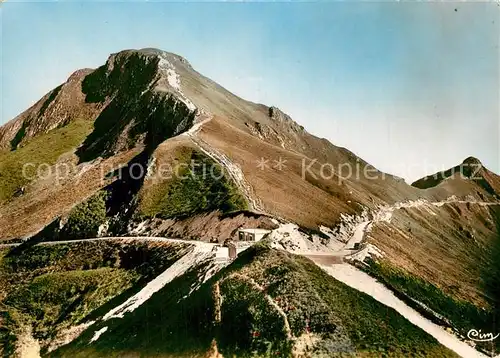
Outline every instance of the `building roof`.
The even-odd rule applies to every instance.
[[[262,229],[254,228],[241,228],[237,231],[241,232],[257,234],[266,234],[271,232],[271,230]]]

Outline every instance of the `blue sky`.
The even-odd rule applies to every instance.
[[[280,107],[312,133],[351,150],[380,169],[410,180],[457,164],[470,155],[477,156],[488,167],[498,173],[500,169],[499,138],[499,59],[500,7],[494,3],[413,3],[379,2],[248,3],[82,2],[18,2],[9,0],[1,6],[1,61],[2,103],[0,124],[10,120],[68,77],[75,69],[101,66],[109,54],[128,48],[156,47],[185,56],[195,69],[246,99]]]

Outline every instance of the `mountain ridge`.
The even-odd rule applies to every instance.
[[[326,139],[313,136],[277,107],[257,104],[243,100],[194,70],[186,59],[178,55],[156,49],[147,48],[139,50],[124,50],[110,55],[105,64],[94,70],[85,69],[74,72],[65,83],[50,92],[34,105],[0,128],[0,148],[14,150],[25,145],[29,140],[79,119],[93,123],[93,130],[75,150],[77,165],[110,159],[119,154],[129,151],[146,151],[135,164],[145,167],[156,160],[157,147],[166,140],[170,140],[196,127],[196,136],[188,135],[187,141],[177,141],[183,148],[194,146],[203,152],[210,152],[241,167],[238,176],[247,181],[246,187],[258,197],[267,213],[292,220],[311,229],[338,224],[341,213],[356,214],[365,208],[373,209],[380,205],[422,198],[433,200],[445,200],[453,190],[436,184],[437,188],[426,188],[420,185],[425,178],[408,185],[398,177],[381,172],[345,148],[335,146]],[[497,195],[500,185],[496,184],[496,176],[481,166],[481,171],[486,178],[479,183],[479,191],[469,182],[459,195],[480,195],[481,199]],[[286,186],[288,192],[294,192],[297,209],[290,207],[289,202],[292,197],[282,190]],[[8,198],[25,188],[22,183],[16,188],[12,188]],[[262,159],[268,170],[259,170],[257,166]],[[283,160],[283,164],[277,172],[274,164]],[[268,197],[269,188],[273,188],[277,195]],[[143,181],[147,184],[149,178],[143,177],[138,183]],[[139,195],[145,196],[146,184]],[[369,171],[375,178],[366,176]],[[317,210],[310,209],[312,202]]]
[[[66,105],[64,104],[52,103],[58,95],[59,91],[64,92],[64,87],[72,84],[78,86],[85,77],[98,69],[83,68],[73,72],[69,77],[67,81],[46,94],[32,106],[4,124],[0,126],[0,148],[6,148],[10,145],[13,150],[11,142],[21,141],[25,136],[28,138],[50,130],[65,122],[69,121],[73,118],[61,118],[64,116],[58,115],[56,120],[45,124],[43,120],[45,110],[52,105],[55,107]],[[116,59],[123,56],[129,56],[138,54],[159,59],[170,59],[179,64],[197,73],[187,59],[177,54],[154,48],[144,48],[140,49],[127,49],[111,54],[104,65],[99,68],[107,67],[107,71],[112,71],[116,63]],[[263,104],[242,100],[243,101],[258,108],[262,108],[263,112],[268,111],[268,118],[279,123],[290,123],[290,127],[297,132],[305,130],[303,125],[298,124],[287,114],[274,106],[267,106]],[[37,121],[39,126],[27,131],[26,135],[21,135],[20,131],[36,110],[42,118]],[[247,124],[254,134],[260,130],[258,129],[260,123],[257,123],[257,127]],[[347,148],[334,146],[337,148],[346,151],[347,154],[358,158],[354,153],[350,152]],[[469,157],[464,160],[462,164],[466,164],[466,160],[470,159],[481,164],[478,158]],[[412,182],[412,186],[418,185],[425,177]],[[331,146],[331,142],[325,138],[317,138],[326,142]],[[68,89],[73,96],[75,88]],[[86,97],[88,96],[92,97],[92,94],[84,93]],[[86,98],[87,104],[93,101]],[[16,137],[22,137],[21,140],[16,140]],[[439,173],[425,176],[431,177]],[[230,92],[218,85],[217,85],[227,92]]]
[[[58,90],[51,91],[33,106],[0,128],[0,147],[13,149],[11,142],[15,140],[15,147],[23,146],[29,139],[80,118],[94,122],[94,129],[76,151],[80,163],[109,158],[121,152],[143,147],[151,154],[161,142],[188,130],[201,115],[210,113],[218,119],[207,124],[200,134],[201,138],[211,124],[219,120],[227,121],[230,125],[227,129],[234,128],[250,135],[247,140],[268,143],[292,154],[298,160],[304,155],[325,162],[341,163],[348,162],[362,166],[369,165],[344,148],[339,148],[328,142],[310,135],[287,115],[275,107],[270,107],[245,101],[193,70],[187,61],[180,56],[158,50],[126,50],[111,55],[104,65],[93,71],[79,70]],[[274,159],[274,148],[265,154]],[[67,98],[74,98],[68,106]],[[253,164],[247,171],[255,171]],[[315,224],[303,222],[311,227]],[[314,181],[313,186],[319,185]]]
[[[420,189],[437,191],[442,190],[454,191],[458,193],[464,192],[464,187],[470,187],[472,182],[477,188],[477,193],[482,200],[489,195],[497,199],[500,197],[500,181],[497,175],[485,167],[480,160],[471,156],[466,158],[458,165],[447,170],[435,173],[422,178],[412,183],[411,185]]]

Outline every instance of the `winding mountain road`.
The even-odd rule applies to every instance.
[[[343,256],[349,256],[357,243],[362,243],[365,239],[365,237],[371,226],[379,222],[383,222],[390,223],[394,211],[407,208],[437,207],[441,207],[447,204],[470,204],[482,206],[495,206],[500,205],[500,202],[486,202],[470,200],[462,200],[450,198],[446,200],[437,202],[430,202],[425,200],[421,200],[397,203],[391,206],[383,207],[373,214],[373,218],[371,220],[363,221],[356,226],[353,234],[342,250]]]
[[[409,321],[429,334],[439,341],[440,343],[464,358],[487,358],[488,356],[480,352],[440,326],[432,322],[394,295],[394,293],[384,285],[371,276],[352,265],[338,260],[326,265],[324,260],[315,260],[314,256],[308,256],[327,273],[336,279],[353,288],[359,291],[367,294],[382,304],[395,310]],[[474,204],[484,206],[489,206],[500,205],[500,202],[483,202],[449,199],[441,202],[418,201],[414,202],[399,203],[382,209],[379,212],[374,214],[373,219],[359,223],[355,228],[352,236],[345,245],[343,249],[333,254],[333,257],[347,257],[352,255],[355,244],[363,242],[370,226],[378,222],[386,222],[390,223],[393,211],[404,208],[417,208],[427,206],[433,206],[440,207],[447,204],[454,203]]]

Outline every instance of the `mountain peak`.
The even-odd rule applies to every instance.
[[[162,58],[165,60],[171,61],[175,63],[181,63],[187,67],[192,68],[191,64],[183,57],[177,54],[159,49],[155,48],[143,48],[141,49],[129,49],[118,52],[111,55],[110,58],[113,58],[119,56],[126,56],[134,54],[138,55],[158,58]]]
[[[480,160],[472,156],[468,156],[462,163],[462,164],[469,165],[478,165],[482,166],[482,164]]]
[[[469,156],[458,165],[447,170],[438,172],[432,175],[429,175],[414,182],[412,186],[422,189],[426,189],[437,186],[451,178],[472,180],[478,182],[482,187],[487,186],[487,192],[494,193],[487,183],[485,185],[483,176],[485,172],[485,168],[479,159]]]

